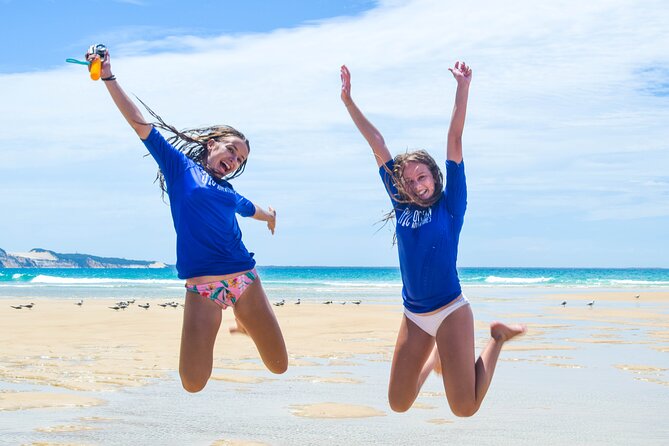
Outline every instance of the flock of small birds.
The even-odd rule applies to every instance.
[[[135,303],[134,298],[133,300],[123,301],[118,302],[113,306],[109,307],[110,309],[117,310],[121,309],[122,310]],[[184,305],[178,302],[174,301],[159,303],[157,305],[163,308],[171,307],[174,308],[183,307]],[[147,310],[150,308],[150,303],[146,303],[136,305],[140,308]]]
[[[108,308],[116,310],[122,309],[123,310],[127,308],[129,306],[135,303],[134,299],[130,300],[117,302],[114,306],[108,307]],[[83,305],[83,301],[79,301],[82,303]]]
[[[595,300],[592,300],[586,304],[588,307],[593,308],[594,304],[595,304]],[[566,307],[567,303],[567,301],[565,300],[563,300],[560,305],[563,307]],[[638,294],[634,296],[635,299],[639,299],[640,297],[640,295]]]
[[[135,303],[134,299],[130,300],[117,302],[114,306],[108,308],[116,310],[120,309],[124,309],[130,305]],[[80,299],[74,304],[80,307],[82,307],[84,303],[83,299]]]
[[[157,305],[163,308],[171,307],[174,308],[178,308],[179,306],[183,307],[184,305],[179,303],[175,301],[172,301],[164,303],[160,303]]]
[[[135,299],[126,300],[117,302],[112,306],[107,307],[116,311],[125,309],[135,303]],[[180,306],[183,307],[183,304],[173,301],[159,304],[158,305],[164,308],[168,307],[177,308]],[[10,305],[10,307],[16,309],[20,309],[25,308],[32,309],[35,304],[30,302],[29,304],[17,305],[19,306]],[[150,307],[150,303],[146,303],[142,304],[138,304],[137,306],[146,310]],[[84,303],[84,299],[80,299],[73,304],[82,308]]]
[[[117,302],[112,306],[107,307],[116,311],[120,310],[124,310],[135,303],[135,299],[126,300]],[[163,308],[171,307],[173,308],[184,307],[184,305],[175,301],[168,302],[156,304]],[[32,309],[35,304],[32,303],[15,306],[16,305],[10,305],[11,308],[17,309],[21,309],[25,308]],[[272,304],[275,306],[282,306],[286,304],[285,298]],[[142,304],[138,304],[137,306],[146,310],[150,308],[150,303],[146,303]],[[84,299],[80,299],[74,304],[80,307],[82,307],[84,303]],[[360,305],[362,301],[359,300],[348,301],[355,305]],[[327,300],[321,303],[324,304],[334,304],[334,300]],[[300,305],[302,301],[298,298],[294,303],[296,305]],[[345,305],[347,301],[339,301],[338,304]],[[566,305],[566,300],[562,305]]]
[[[135,299],[123,301],[118,301],[115,305],[107,308],[115,310],[122,310],[135,303]],[[174,308],[183,307],[184,305],[175,301],[169,301],[171,302],[160,303],[156,305],[165,308],[170,307]],[[21,309],[25,308],[32,309],[35,304],[32,303],[15,306],[16,305],[10,305],[11,308],[16,309]],[[273,302],[273,306],[282,306],[286,304],[285,298],[280,301]],[[147,309],[151,306],[148,302],[144,304],[138,304],[139,308]],[[591,309],[594,305],[596,301],[592,300],[586,304]],[[350,301],[351,304],[357,305],[361,305],[361,300]],[[334,300],[327,300],[322,302],[322,304],[334,304]],[[82,298],[74,305],[82,306],[84,302]],[[566,307],[568,301],[564,300],[559,304],[563,307]],[[298,298],[294,303],[296,305],[300,305],[302,301]],[[348,301],[339,301],[338,304],[345,305]],[[641,296],[638,294],[633,297],[638,300]]]
[[[274,307],[275,306],[282,306],[286,304],[285,298],[280,301],[273,302]],[[351,304],[360,305],[362,301],[360,300],[356,300],[352,301],[349,301]],[[322,304],[334,304],[335,302],[332,300],[327,300],[322,302]],[[298,298],[294,303],[294,305],[300,305],[302,301]],[[344,305],[348,302],[347,301],[340,301],[336,303],[343,305]]]

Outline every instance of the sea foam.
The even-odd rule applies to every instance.
[[[525,284],[544,283],[551,282],[553,279],[549,277],[529,278],[516,278],[508,277],[488,276],[485,280],[486,283],[505,284]]]
[[[56,285],[60,284],[67,285],[88,285],[121,284],[179,284],[183,282],[179,280],[161,279],[134,279],[112,278],[74,278],[58,277],[46,275],[38,275],[31,280],[30,283],[41,284],[52,284]]]

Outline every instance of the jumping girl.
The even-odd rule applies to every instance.
[[[355,125],[371,147],[384,183],[393,205],[403,290],[404,313],[398,335],[391,370],[388,394],[390,406],[394,411],[403,412],[410,409],[431,370],[441,373],[449,405],[455,416],[470,416],[478,411],[489,387],[500,352],[505,342],[525,332],[525,326],[493,322],[490,327],[491,338],[479,358],[475,359],[473,315],[468,301],[462,293],[456,269],[457,249],[466,207],[466,188],[462,150],[462,137],[472,71],[465,63],[457,62],[450,70],[457,83],[456,97],[447,140],[446,185],[444,190],[442,173],[432,157],[422,150],[400,154],[393,159],[381,134],[366,118],[351,98],[351,77],[346,65],[341,68],[342,87],[341,97]]]
[[[190,392],[197,392],[204,388],[212,372],[213,349],[222,318],[222,310],[231,306],[238,325],[229,331],[246,333],[252,338],[265,365],[273,373],[283,373],[287,368],[287,353],[282,333],[255,268],[255,261],[242,242],[240,229],[235,214],[266,222],[269,230],[274,234],[276,214],[272,207],[265,211],[236,192],[228,181],[244,171],[250,151],[250,143],[242,133],[226,125],[180,131],[167,124],[150,110],[151,115],[159,121],[154,125],[173,134],[168,142],[152,124],[146,122],[140,111],[121,88],[112,70],[108,51],[102,60],[101,78],[119,111],[137,134],[158,164],[161,188],[168,193],[173,221],[177,236],[177,276],[187,282],[179,365],[179,371],[183,387]],[[85,58],[90,61],[100,57],[90,49]]]

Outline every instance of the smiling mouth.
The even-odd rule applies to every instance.
[[[219,172],[223,175],[227,173],[230,169],[230,166],[224,162],[222,160],[220,163],[221,169],[219,169]]]

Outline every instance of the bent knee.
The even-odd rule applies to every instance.
[[[403,413],[409,410],[411,406],[411,404],[407,404],[390,401],[389,400],[390,407],[392,411],[399,413]]]
[[[206,387],[206,382],[200,382],[186,381],[182,379],[182,386],[187,392],[192,393],[197,393],[204,389],[205,385]]]
[[[410,401],[408,398],[404,398],[396,396],[389,394],[388,399],[391,410],[398,413],[402,413],[408,411],[411,407],[413,403],[413,400]]]
[[[270,363],[266,363],[266,365],[269,371],[275,374],[282,374],[286,372],[288,367],[288,363],[287,358],[284,360],[274,361]]]
[[[458,417],[470,417],[474,415],[478,411],[480,406],[474,403],[462,403],[458,404],[451,404],[450,407],[454,415]]]
[[[181,372],[180,375],[182,386],[187,392],[192,393],[196,393],[201,391],[206,385],[208,381],[209,376],[205,377],[193,377]]]

